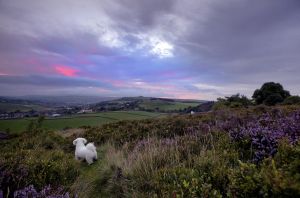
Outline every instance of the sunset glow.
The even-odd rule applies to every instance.
[[[77,75],[78,71],[68,66],[67,66],[57,65],[59,66],[55,66],[55,71],[59,74],[70,77],[75,77]]]

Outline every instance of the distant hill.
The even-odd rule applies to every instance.
[[[21,99],[10,97],[0,97],[0,112],[12,112],[19,111],[23,112],[32,111],[30,110],[39,111],[46,110],[50,107],[46,105],[39,101],[33,101]]]
[[[199,105],[205,102],[206,101],[198,100],[192,100],[172,99],[164,98],[144,97],[141,96],[137,97],[125,97],[113,100],[100,102],[91,107],[94,111],[123,110],[139,110],[146,111],[167,112],[181,112],[186,110],[186,109],[194,107]]]
[[[128,110],[135,110],[155,112],[186,112],[189,110],[207,102],[202,100],[195,100],[173,99],[165,98],[145,97],[141,96],[135,97],[124,97],[120,98],[110,97],[88,96],[38,96],[7,97],[0,96],[0,112],[11,112],[20,111],[25,112],[33,110],[36,111],[42,111],[52,109],[59,107],[68,106],[84,106],[86,105],[94,111],[98,112],[105,111]]]
[[[52,109],[57,107],[66,106],[75,106],[92,104],[97,103],[103,101],[111,100],[117,98],[108,97],[86,96],[24,96],[14,97],[0,96],[0,112],[13,112],[18,111],[25,112],[33,110],[36,111],[42,111]]]
[[[59,104],[62,105],[62,104],[67,105],[78,105],[91,104],[98,103],[104,101],[113,100],[117,98],[115,97],[110,97],[92,96],[78,96],[74,95],[60,96],[42,96],[35,95],[31,96],[23,96],[22,99],[24,99],[32,101],[41,101],[45,103]]]
[[[206,101],[208,102],[205,102],[201,104],[194,107],[189,108],[188,107],[187,112],[195,111],[193,112],[207,112],[211,110],[212,110],[212,108],[215,102],[211,101]]]

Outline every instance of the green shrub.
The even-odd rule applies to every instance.
[[[222,110],[223,109],[227,109],[228,108],[228,104],[227,106],[226,102],[225,102],[217,101],[219,102],[215,102],[212,108],[214,111]]]
[[[204,183],[202,179],[195,170],[182,167],[174,167],[176,168],[163,169],[157,172],[155,176],[156,178],[155,177],[156,182],[154,187],[155,189],[155,194],[159,197],[171,197],[172,195],[175,197],[197,197],[201,196],[202,189],[200,185]]]
[[[232,172],[229,177],[230,181],[229,190],[229,195],[233,197],[265,197],[269,196],[267,192],[268,187],[267,189],[263,184],[263,180],[262,176],[259,172],[256,165],[251,163],[246,163],[240,162],[240,166],[236,169],[232,169]]]
[[[228,195],[235,197],[295,197],[300,196],[300,175],[299,171],[300,165],[300,147],[299,142],[296,146],[292,146],[285,142],[281,142],[278,149],[278,152],[273,159],[271,158],[265,159],[260,165],[256,165],[251,163],[245,163],[241,162],[237,168],[231,170],[229,177],[230,181]]]
[[[198,156],[194,156],[192,166],[177,166],[173,168],[167,168],[161,169],[157,171],[155,177],[155,181],[154,192],[160,197],[169,197],[172,195],[176,194],[177,197],[221,197],[226,196],[229,180],[228,176],[230,168],[235,166],[235,163],[237,155],[232,154],[226,150],[223,151],[223,153],[218,153],[214,150],[202,150]]]
[[[213,110],[219,110],[229,108],[227,107],[234,108],[247,107],[252,105],[251,99],[250,101],[246,96],[238,94],[236,94],[229,97],[222,98],[218,98],[216,103],[213,106]]]
[[[300,96],[290,96],[286,98],[283,102],[283,104],[287,105],[300,104]]]

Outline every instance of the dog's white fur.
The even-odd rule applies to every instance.
[[[77,146],[76,147],[75,152],[75,158],[76,160],[80,160],[85,159],[89,165],[93,163],[95,159],[96,161],[97,159],[97,153],[96,148],[94,144],[95,143],[88,143],[86,146],[87,140],[84,138],[78,138],[73,141],[73,145]]]

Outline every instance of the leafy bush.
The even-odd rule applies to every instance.
[[[273,159],[269,158],[265,159],[260,165],[250,163],[246,163],[240,162],[240,165],[236,168],[231,170],[229,177],[230,180],[228,196],[232,197],[296,197],[300,196],[300,175],[299,171],[300,165],[299,158],[300,160],[300,144],[295,145],[291,145],[287,142],[281,142],[279,146],[278,152]]]
[[[238,94],[223,98],[218,98],[216,103],[214,104],[213,109],[216,110],[220,110],[227,107],[234,108],[247,107],[251,105],[252,105],[252,103],[246,96]]]
[[[300,104],[300,96],[290,96],[286,98],[283,102],[283,104],[287,105]]]
[[[175,197],[222,197],[221,193],[217,190],[213,188],[213,187],[209,181],[207,181],[207,175],[202,175],[198,172],[193,169],[191,169],[180,167],[175,167],[177,168],[162,170],[157,173],[157,183],[156,185],[157,191],[156,195],[159,197],[169,197],[172,195]]]

